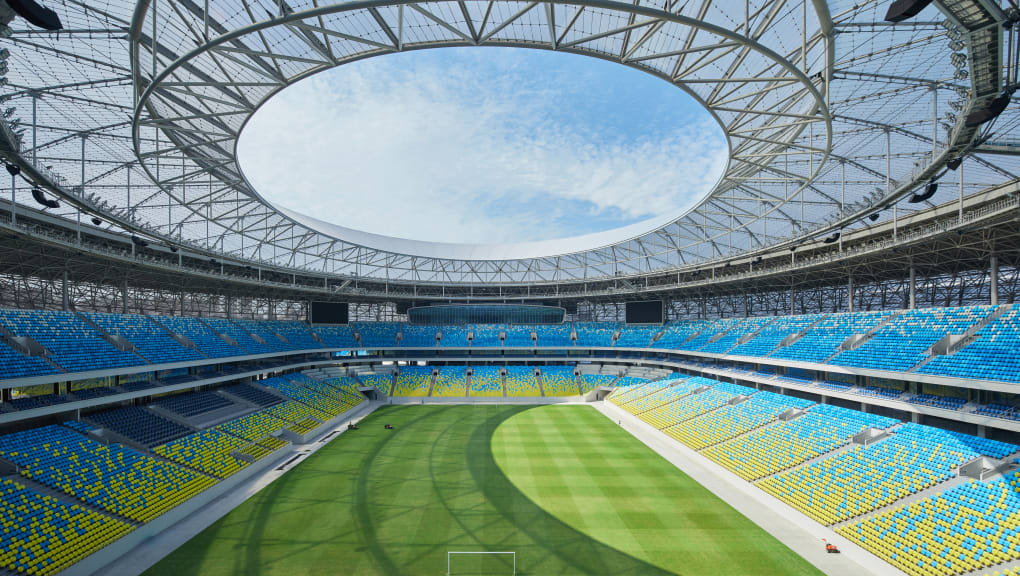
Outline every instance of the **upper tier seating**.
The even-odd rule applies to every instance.
[[[542,387],[545,396],[573,396],[578,394],[578,387],[573,366],[544,366],[540,368],[541,370]]]
[[[253,320],[247,320],[235,319],[233,322],[241,329],[250,334],[256,336],[264,341],[266,346],[278,352],[294,350],[294,347],[280,339],[274,332],[260,322]]]
[[[503,330],[503,325],[469,324],[466,328],[472,332],[474,336],[471,345],[473,347],[502,347],[502,342],[499,338],[500,334]]]
[[[0,309],[0,322],[11,332],[18,336],[29,336],[52,353],[52,360],[69,372],[83,371],[143,364],[143,360],[133,353],[121,351],[103,339],[100,332],[72,312],[54,311],[37,311]],[[24,365],[35,365],[31,362],[25,362]]]
[[[0,436],[0,457],[19,465],[21,475],[138,522],[148,522],[212,485],[216,481],[181,466],[154,459],[116,444],[105,445],[63,426],[52,425]]]
[[[674,349],[687,350],[694,351],[699,350],[709,343],[709,341],[727,332],[740,320],[736,318],[722,318],[709,321],[703,321],[698,323],[699,330],[693,331],[692,335],[686,340],[674,347]],[[680,330],[678,325],[674,330]]]
[[[531,337],[532,332],[537,330],[537,328],[529,325],[507,325],[504,329],[506,335],[506,339],[504,343],[504,347],[530,347],[534,346],[534,342]]]
[[[256,341],[250,334],[234,323],[229,320],[221,318],[205,318],[204,322],[210,326],[216,333],[225,335],[236,341],[243,351],[242,353],[251,354],[262,354],[271,353],[275,351],[273,347]]]
[[[767,478],[758,485],[822,523],[831,524],[852,518],[889,504],[896,500],[951,478],[953,468],[982,454],[998,458],[1016,451],[1015,446],[912,423],[908,423],[896,429],[891,437],[867,448],[858,446],[807,466]]]
[[[424,366],[402,366],[393,386],[393,396],[428,396],[430,391],[432,367]],[[365,383],[365,376],[359,374],[359,378]]]
[[[751,340],[732,349],[728,353],[734,355],[757,356],[766,356],[778,347],[785,338],[806,329],[819,320],[821,314],[809,314],[807,315],[776,317],[773,321],[762,328]]]
[[[875,311],[871,312],[839,313],[827,315],[817,324],[809,329],[803,337],[789,346],[781,348],[772,353],[770,357],[807,362],[822,362],[836,353],[840,345],[855,334],[866,334],[886,318],[891,315],[892,311]]]
[[[725,405],[716,410],[679,424],[673,430],[676,438],[688,446],[697,450],[713,445],[771,422],[780,414],[791,408],[804,409],[814,402],[793,397],[762,391],[752,395],[746,400],[735,405]]]
[[[146,316],[135,314],[106,314],[85,312],[85,316],[110,334],[124,337],[136,347],[141,355],[151,363],[163,363],[191,361],[205,359],[204,355],[193,349],[183,346],[161,327]]]
[[[557,325],[546,325],[536,326],[537,346],[542,347],[570,347],[574,345],[570,338],[572,325],[568,323]]]
[[[230,394],[256,405],[261,408],[268,407],[283,402],[283,399],[276,395],[246,383],[241,383],[222,389]]]
[[[107,517],[78,505],[68,505],[51,496],[39,493],[9,479],[3,479],[0,483],[0,518],[3,526],[0,532],[0,567],[25,573],[47,576],[61,571],[124,535],[133,528],[127,523]]]
[[[614,346],[618,348],[646,348],[650,347],[653,337],[662,330],[662,326],[630,326],[621,329],[621,334]]]
[[[472,396],[503,396],[503,385],[502,378],[499,367],[489,366],[475,366],[470,380],[470,389],[469,394]]]
[[[352,324],[354,328],[361,336],[361,343],[362,347],[397,347],[396,336],[397,332],[400,331],[401,324],[392,322],[361,322]]]
[[[469,342],[467,338],[469,330],[465,327],[461,326],[442,326],[442,338],[440,342],[440,346],[445,347],[469,347]]]
[[[218,336],[213,330],[197,318],[191,317],[165,316],[152,316],[154,320],[176,334],[184,336],[194,343],[200,352],[209,358],[245,355],[247,352],[236,346],[229,344]]]
[[[1020,356],[1016,352],[1020,347],[1020,304],[1012,304],[1008,310],[977,331],[975,340],[954,354],[936,357],[921,367],[920,372],[927,374],[934,374],[967,378],[1013,382],[1020,382]]]
[[[349,325],[315,325],[310,328],[322,341],[326,347],[333,348],[357,348],[358,344],[355,338],[353,328]]]
[[[611,347],[613,344],[613,336],[619,328],[619,323],[613,322],[574,322],[574,330],[577,335],[576,346],[583,347]]]
[[[109,429],[142,445],[150,447],[165,443],[193,432],[190,429],[156,414],[144,408],[136,406],[129,406],[90,414],[86,418],[101,427]]]
[[[234,405],[224,397],[213,392],[206,391],[169,396],[157,400],[152,404],[185,417],[190,417],[232,406]]]
[[[841,527],[837,532],[909,574],[915,576],[950,575],[973,571],[1020,558],[1020,475],[1019,471],[1011,471],[1002,479],[984,482],[974,480],[921,500],[896,506],[866,520]]]
[[[907,371],[926,358],[925,351],[946,334],[961,334],[976,322],[991,313],[992,307],[971,306],[956,308],[938,308],[907,310],[877,330],[873,337],[854,350],[842,352],[830,361],[832,364],[897,371]]]
[[[507,396],[525,397],[542,396],[542,390],[539,388],[537,380],[534,374],[534,368],[527,366],[507,366],[505,380]]]
[[[416,347],[433,348],[437,346],[436,335],[440,330],[435,326],[421,326],[406,324],[401,327],[402,339],[399,346],[403,347]]]
[[[742,337],[751,335],[773,321],[774,317],[752,317],[738,319],[730,324],[727,330],[721,336],[714,340],[710,336],[699,350],[702,352],[720,354],[726,353],[736,346]],[[701,340],[701,336],[688,343],[684,348],[689,350],[688,346],[693,346],[697,340]]]
[[[662,335],[658,340],[651,344],[652,348],[675,349],[679,348],[686,342],[698,334],[708,326],[711,322],[702,320],[703,321],[680,321],[672,323],[665,328]]]
[[[825,404],[813,406],[803,415],[793,420],[766,427],[706,449],[704,454],[746,480],[753,480],[782,471],[836,448],[850,441],[851,437],[869,427],[885,429],[900,422],[894,419]]]
[[[59,373],[58,370],[44,359],[32,356],[26,356],[19,353],[5,343],[0,341],[0,380]]]
[[[282,336],[286,339],[292,349],[297,350],[307,350],[323,348],[324,344],[316,340],[311,331],[309,325],[303,322],[296,321],[266,320],[261,322],[273,332]]]
[[[466,366],[461,365],[440,367],[438,373],[435,377],[432,392],[432,396],[439,397],[464,397],[467,393],[466,389],[467,385]]]

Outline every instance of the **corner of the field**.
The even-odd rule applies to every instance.
[[[828,576],[906,576],[904,572],[889,564],[827,527],[822,525],[785,503],[679,442],[667,437],[660,431],[634,415],[609,402],[600,401],[591,403],[594,408],[746,517],[813,565]],[[836,555],[825,552],[823,539],[836,544],[843,553]]]
[[[111,574],[122,576],[136,576],[146,571],[179,547],[292,469],[298,457],[304,459],[330,443],[345,431],[347,422],[360,420],[386,404],[380,401],[365,401],[320,426],[308,443],[288,446],[223,480],[151,522],[140,526],[120,539],[61,571],[56,576],[97,576]]]

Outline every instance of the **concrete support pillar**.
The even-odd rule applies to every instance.
[[[796,313],[795,308],[795,290],[791,287],[789,295],[789,304],[790,314],[792,315]]]
[[[128,300],[128,283],[125,278],[122,285],[122,306],[121,306],[123,314],[127,314],[129,309]]]
[[[993,251],[990,256],[989,274],[990,284],[990,305],[995,306],[999,305],[998,286],[998,278],[999,272],[998,259],[996,253]]]
[[[69,311],[69,296],[68,289],[69,275],[68,270],[64,269],[61,289],[62,295],[62,311]]]
[[[911,419],[912,423],[919,424],[921,423],[921,419],[920,416],[922,416],[918,413],[912,413],[911,415]]]
[[[909,267],[909,291],[908,308],[913,310],[916,306],[916,270],[912,262]]]
[[[981,438],[986,438],[986,427],[983,425],[977,425],[977,436]]]
[[[233,318],[232,309],[233,300],[231,296],[226,296],[226,312],[228,320]]]

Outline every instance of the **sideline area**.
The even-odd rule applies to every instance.
[[[904,576],[904,573],[811,519],[679,442],[667,437],[652,426],[610,402],[593,402],[593,407],[725,502],[799,554],[829,576]],[[843,553],[836,555],[825,553],[823,538],[836,544]]]
[[[314,453],[345,432],[348,422],[359,422],[386,403],[379,401],[366,401],[340,418],[333,426],[327,427],[308,444],[288,446],[275,456],[272,463],[195,512],[135,546],[104,565],[99,570],[89,571],[75,570],[80,566],[75,564],[57,576],[87,576],[96,575],[138,576],[188,541],[289,471],[299,462]]]

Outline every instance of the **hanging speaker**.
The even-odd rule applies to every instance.
[[[103,222],[100,218],[94,216],[91,218],[91,222],[96,226],[101,226]]]
[[[54,11],[39,4],[33,0],[5,0],[12,10],[27,21],[37,27],[46,30],[54,31],[61,30],[63,27],[58,15]]]
[[[1011,91],[1005,91],[993,100],[984,108],[970,113],[966,116],[965,125],[968,127],[974,127],[996,118],[1007,108],[1011,100],[1012,95]]]
[[[907,201],[910,203],[918,203],[926,201],[936,193],[938,186],[938,182],[929,182],[926,186],[924,192],[915,194]]]
[[[901,22],[917,15],[932,2],[930,0],[895,0],[889,7],[885,16],[885,21],[890,22]]]

